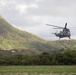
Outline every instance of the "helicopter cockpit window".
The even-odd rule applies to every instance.
[[[71,30],[67,29],[68,32],[71,32],[69,31]]]

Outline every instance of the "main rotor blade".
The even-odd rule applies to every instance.
[[[55,29],[65,29],[63,28],[52,28]]]
[[[63,29],[63,27],[53,25],[47,24],[46,25],[55,27]]]

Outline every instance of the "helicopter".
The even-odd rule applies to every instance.
[[[45,24],[49,26],[56,27],[52,29],[61,29],[63,30],[58,33],[56,32],[51,34],[55,34],[56,37],[59,37],[59,41],[61,37],[62,38],[67,37],[70,39],[71,35],[70,29],[67,28],[67,23],[65,23],[65,27],[62,27],[54,25],[47,24]]]

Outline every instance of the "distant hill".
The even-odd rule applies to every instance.
[[[71,49],[76,49],[76,40],[70,40],[56,41],[48,41],[38,37],[38,36],[35,35],[31,33],[25,32],[27,31],[22,31],[14,27],[10,24],[2,17],[0,15],[0,49],[1,51],[4,50],[9,51],[13,52],[11,51],[15,52],[13,51],[25,54],[38,54],[42,52],[50,52],[56,50],[65,50],[66,48]]]

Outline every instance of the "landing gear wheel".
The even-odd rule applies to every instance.
[[[60,36],[59,39],[60,41]]]
[[[70,40],[70,35],[69,38]]]

